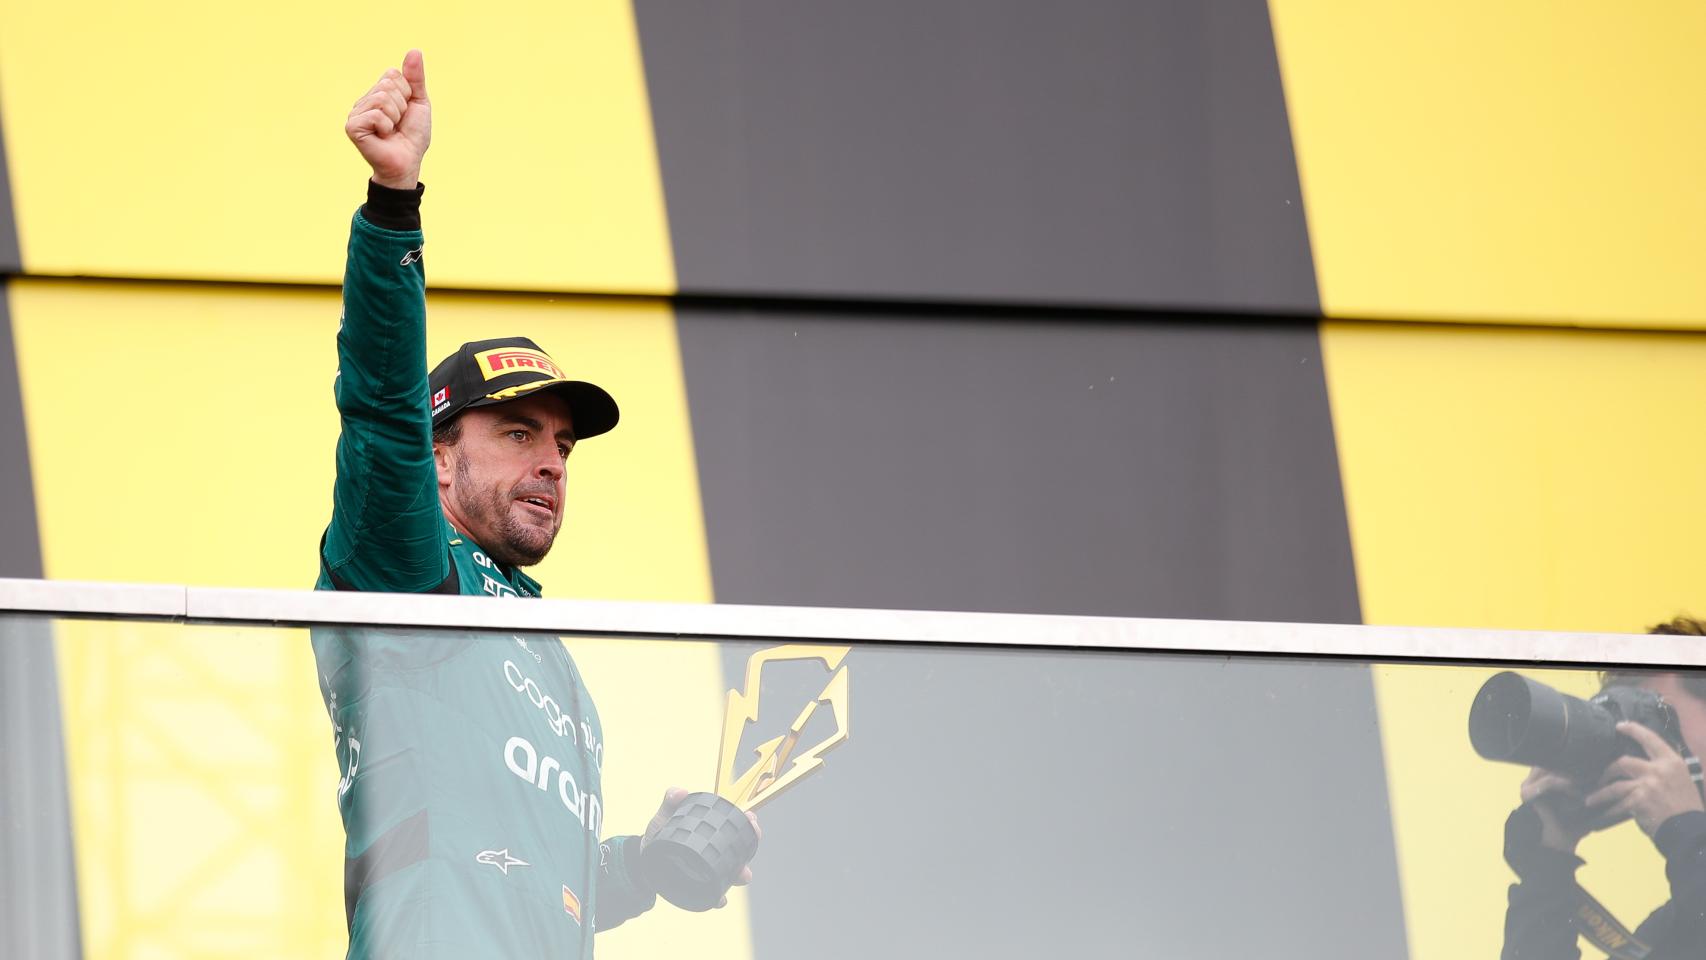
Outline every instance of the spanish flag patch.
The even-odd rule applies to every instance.
[[[580,900],[565,883],[562,887],[563,908],[578,924],[582,924],[582,913]]]

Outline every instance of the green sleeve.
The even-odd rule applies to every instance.
[[[619,836],[607,839],[601,846],[600,875],[596,905],[595,932],[608,930],[653,908],[657,894],[640,881],[637,868],[641,837],[635,836]]]
[[[352,222],[343,289],[343,312],[337,340],[338,370],[334,391],[342,429],[337,445],[333,516],[323,544],[322,590],[337,584],[362,591],[427,592],[445,582],[450,572],[432,453],[425,332],[425,285],[421,231],[383,229],[370,224],[358,212]]]

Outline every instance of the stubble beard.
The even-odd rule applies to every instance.
[[[490,559],[506,567],[531,567],[543,560],[554,542],[556,531],[518,520],[513,513],[513,491],[500,491],[495,484],[483,491],[475,491],[471,482],[471,469],[466,458],[459,458],[456,467],[458,483],[458,504],[464,516],[481,521],[491,532],[493,542],[479,542]]]

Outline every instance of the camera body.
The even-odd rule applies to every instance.
[[[1613,685],[1585,701],[1508,670],[1489,679],[1477,694],[1469,715],[1470,738],[1477,753],[1485,759],[1541,767],[1563,774],[1584,788],[1597,784],[1607,767],[1622,756],[1646,757],[1645,751],[1636,741],[1615,731],[1617,722],[1634,721],[1653,730],[1680,753],[1688,752],[1675,709],[1656,693],[1637,686]]]
[[[1614,717],[1614,723],[1625,720],[1638,723],[1656,732],[1679,754],[1687,755],[1689,749],[1682,735],[1680,720],[1674,707],[1660,695],[1644,688],[1624,685],[1614,685],[1606,688],[1587,702]],[[1622,749],[1612,759],[1622,756],[1646,757],[1646,751],[1633,739],[1623,735],[1616,735]]]

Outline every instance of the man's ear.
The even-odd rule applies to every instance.
[[[433,455],[436,469],[438,486],[442,489],[447,489],[451,483],[455,463],[453,458],[457,455],[454,450],[454,445],[433,443]]]

